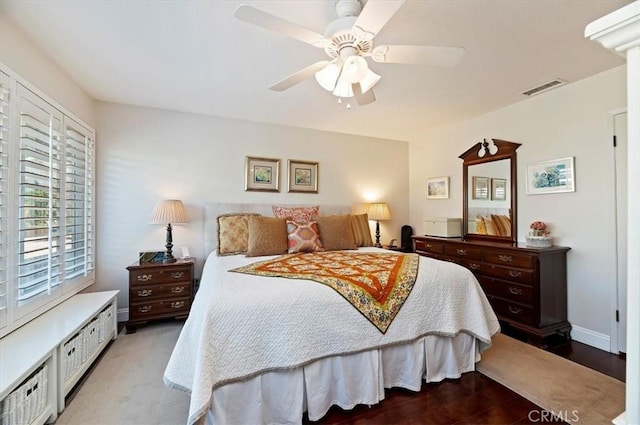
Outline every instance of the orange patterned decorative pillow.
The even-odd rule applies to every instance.
[[[498,235],[503,236],[511,236],[511,222],[509,217],[505,215],[498,215],[492,214],[491,217],[495,227]]]
[[[371,236],[371,232],[368,220],[368,216],[365,212],[365,214],[355,215],[350,215],[351,223],[351,228],[353,233],[355,245],[359,247],[364,247],[373,246],[373,241]]]
[[[324,251],[325,250],[320,239],[317,222],[313,221],[306,223],[298,223],[292,220],[286,220],[288,245],[288,253]]]
[[[316,219],[319,214],[319,206],[301,207],[293,207],[279,206],[275,205],[271,207],[275,218],[287,218],[291,219],[296,222],[301,223],[307,223],[312,221]]]

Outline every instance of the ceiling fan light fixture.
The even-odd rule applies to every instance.
[[[365,93],[369,90],[380,80],[381,76],[377,74],[368,68],[366,73],[360,81],[361,93]]]
[[[323,69],[315,73],[316,80],[321,87],[326,90],[331,91],[335,90],[337,83],[338,78],[340,74],[341,68],[336,62],[332,62]]]
[[[354,96],[352,88],[352,84],[345,79],[342,74],[338,79],[335,89],[332,93],[336,96],[340,98],[349,98]]]
[[[359,83],[367,73],[369,70],[366,60],[362,57],[358,55],[348,56],[344,61],[342,74],[347,81],[352,84]]]

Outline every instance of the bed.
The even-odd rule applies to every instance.
[[[477,281],[468,270],[457,265],[411,254],[417,273],[415,282],[386,328],[377,324],[348,302],[333,287],[306,279],[257,275],[238,271],[260,264],[272,264],[290,255],[273,255],[248,257],[242,254],[217,256],[215,229],[216,218],[233,211],[269,215],[272,205],[206,204],[205,209],[205,246],[210,252],[204,266],[198,292],[165,371],[164,380],[167,386],[191,393],[188,424],[199,423],[222,424],[301,423],[305,411],[311,421],[320,419],[333,404],[349,410],[358,404],[373,405],[383,400],[385,388],[398,387],[419,391],[423,382],[437,382],[473,370],[482,352],[490,346],[492,335],[499,331],[498,321]],[[400,262],[404,254],[366,246],[351,250],[337,250],[331,255],[360,255]],[[321,214],[349,214],[351,207],[320,206]]]

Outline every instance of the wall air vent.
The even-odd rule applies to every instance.
[[[554,80],[528,90],[521,94],[528,96],[532,96],[558,87],[567,83],[567,81],[560,79],[554,79]]]

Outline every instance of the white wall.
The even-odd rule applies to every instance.
[[[95,106],[91,97],[83,90],[49,57],[47,53],[34,44],[15,24],[0,13],[0,61],[8,66],[73,114],[91,126],[95,126]]]
[[[626,106],[625,66],[621,66],[589,78],[579,81],[452,127],[435,129],[422,140],[412,141],[409,146],[411,215],[410,223],[419,230],[425,216],[462,217],[462,162],[458,156],[483,138],[497,138],[523,144],[518,151],[518,241],[524,241],[530,222],[541,219],[550,225],[555,244],[571,247],[568,256],[568,308],[569,320],[574,327],[573,338],[608,350],[613,314],[610,303],[610,292],[615,279],[615,213],[613,151],[608,112]],[[534,162],[562,158],[575,156],[576,192],[526,196],[525,183],[526,164]],[[451,175],[451,197],[447,200],[426,200],[425,190],[427,177]]]
[[[378,200],[388,202],[393,220],[381,223],[381,241],[386,244],[391,237],[399,239],[400,227],[408,222],[408,143],[228,119],[98,102],[97,110],[97,283],[92,290],[120,289],[119,306],[126,307],[128,303],[126,267],[136,261],[141,250],[164,250],[165,227],[147,224],[156,200],[173,198],[182,199],[191,221],[189,225],[174,225],[174,247],[188,246],[191,254],[198,258],[198,275],[203,261],[203,203],[208,202],[228,202],[294,204],[340,204],[351,205]],[[244,192],[245,156],[277,158],[281,160],[281,193]],[[319,194],[287,193],[287,159],[319,161]]]

